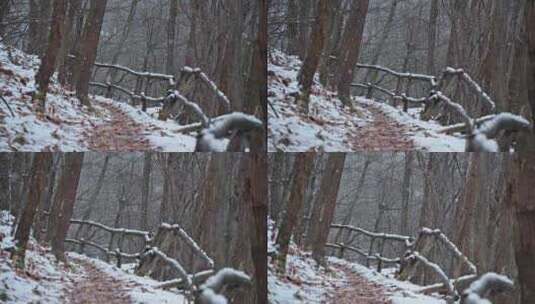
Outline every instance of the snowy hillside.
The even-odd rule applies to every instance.
[[[180,295],[159,289],[153,288],[158,282],[151,279],[139,277],[130,273],[128,264],[123,266],[125,270],[120,269],[104,262],[74,253],[67,253],[69,264],[58,263],[48,249],[37,244],[34,240],[30,240],[29,248],[26,254],[26,262],[24,271],[15,269],[10,258],[10,251],[13,247],[11,233],[12,217],[2,210],[0,217],[0,303],[85,303],[89,301],[103,303],[143,303],[147,304],[172,303],[184,303],[185,299]]]
[[[287,258],[286,275],[277,274],[272,258],[269,258],[268,275],[269,302],[273,304],[308,303],[363,303],[422,304],[446,304],[444,300],[434,297],[420,294],[416,291],[421,287],[410,283],[396,280],[392,269],[384,269],[382,274],[358,264],[332,257],[327,259],[327,267],[318,266],[314,260],[310,257],[310,253],[299,250],[295,244],[291,243],[289,253]],[[273,255],[276,251],[274,244],[275,236],[273,227],[274,223],[270,220],[268,235],[268,251]]]
[[[459,137],[441,134],[436,132],[443,127],[433,121],[422,121],[418,119],[419,109],[414,109],[406,113],[385,103],[373,101],[360,97],[354,97],[354,111],[343,106],[336,93],[328,90],[321,86],[316,75],[315,82],[311,91],[309,116],[298,109],[295,99],[299,91],[297,78],[302,62],[296,57],[287,55],[274,49],[269,55],[268,76],[268,97],[270,105],[268,109],[269,116],[268,143],[269,151],[284,151],[288,152],[311,151],[355,151],[370,150],[374,151],[395,150],[421,150],[435,152],[463,152],[465,147],[465,141]]]
[[[35,89],[34,77],[39,64],[39,59],[23,53],[16,49],[0,44],[0,95],[5,100],[0,100],[0,151],[79,151],[88,150],[111,151],[147,150],[168,151],[193,151],[195,146],[195,138],[193,134],[187,135],[177,133],[181,126],[171,121],[164,122],[156,119],[156,113],[148,114],[128,104],[98,96],[92,98],[93,110],[81,105],[74,92],[60,87],[54,77],[47,96],[46,113],[38,113],[35,106],[31,102],[32,93]]]

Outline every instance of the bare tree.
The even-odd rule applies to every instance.
[[[48,41],[48,43],[45,54],[41,61],[41,64],[35,78],[36,80],[36,91],[33,98],[39,102],[42,109],[44,112],[45,106],[46,94],[47,94],[51,76],[54,73],[58,52],[60,48],[63,34],[63,26],[66,10],[66,5],[65,0],[54,0],[52,19]]]
[[[343,153],[330,153],[327,160],[326,172],[322,177],[321,183],[318,195],[317,202],[323,205],[319,225],[312,250],[312,256],[318,263],[323,264],[324,260],[325,244],[326,244],[330,228],[333,218],[342,174],[346,155]]]
[[[30,232],[38,206],[41,201],[41,197],[45,186],[45,181],[46,169],[52,161],[52,153],[36,153],[34,159],[32,166],[32,175],[28,182],[27,186],[29,190],[27,201],[20,218],[15,234],[14,240],[16,244],[16,248],[11,257],[14,261],[17,267],[24,268],[24,263],[27,244],[30,236]]]
[[[88,97],[89,83],[91,75],[91,70],[96,58],[102,25],[106,8],[107,0],[91,0],[89,12],[82,35],[79,59],[78,57],[77,72],[76,92],[77,96],[83,104],[90,107],[91,105]]]

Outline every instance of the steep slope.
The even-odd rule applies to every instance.
[[[303,151],[379,151],[421,150],[435,152],[455,152],[464,151],[465,141],[457,136],[444,135],[437,132],[441,127],[436,121],[422,121],[418,119],[420,109],[411,109],[410,113],[405,113],[381,101],[370,100],[360,97],[353,97],[354,110],[343,106],[336,93],[324,88],[316,75],[311,92],[310,109],[308,116],[295,103],[299,90],[297,78],[302,63],[296,56],[289,56],[274,49],[269,56],[268,75],[268,98],[269,102],[268,115],[269,122],[268,131],[268,150],[273,151],[298,152]]]
[[[32,93],[35,89],[34,77],[39,65],[39,59],[23,53],[16,49],[0,44],[0,95],[3,99],[0,103],[0,151],[80,151],[89,150],[110,151],[149,150],[185,152],[194,150],[195,138],[193,134],[188,135],[176,133],[181,126],[174,122],[163,122],[156,119],[155,115],[150,115],[131,105],[99,96],[92,96],[92,110],[80,104],[73,91],[59,86],[55,77],[53,77],[47,100],[45,113],[38,113],[35,106],[31,101]]]

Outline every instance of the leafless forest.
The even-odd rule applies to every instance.
[[[62,100],[70,100],[74,95],[82,106],[76,111],[95,110],[90,116],[102,117],[107,110],[114,114],[116,109],[100,110],[101,101],[91,94],[113,99],[112,107],[125,102],[146,112],[153,107],[157,109],[157,118],[161,120],[171,119],[188,127],[180,129],[178,133],[188,134],[205,129],[205,133],[218,139],[230,137],[231,132],[238,142],[227,150],[265,150],[263,123],[266,119],[265,88],[267,35],[265,1],[250,1],[128,0],[26,0],[22,1],[4,0],[0,7],[0,41],[2,45],[2,67],[0,84],[4,84],[2,111],[9,117],[22,115],[18,102],[35,105],[35,112],[44,114],[44,121],[67,125],[73,123],[54,111],[57,96]],[[113,118],[117,125],[108,127],[110,135],[121,136],[121,129],[138,133],[151,126],[132,129],[131,120],[124,116]],[[109,147],[105,142],[92,150],[157,150],[153,147],[140,145],[136,140],[127,140],[122,147]],[[12,53],[21,52],[37,56],[40,61],[23,63]],[[202,142],[196,151],[214,151],[214,147]],[[19,76],[11,65],[32,69]],[[35,85],[26,89],[27,83],[33,80],[35,71]],[[249,115],[222,115],[238,112]],[[15,86],[24,96],[16,96]],[[138,120],[137,124],[146,124],[147,120]],[[245,137],[250,143],[243,147]],[[177,147],[169,152],[183,151]],[[35,120],[43,120],[38,114]],[[71,150],[60,146],[61,150]],[[31,151],[42,150],[35,147]]]
[[[461,303],[490,303],[479,299],[487,297],[494,303],[530,303],[534,301],[535,274],[533,270],[534,256],[533,180],[535,172],[535,159],[532,154],[517,155],[473,153],[406,153],[335,153],[323,154],[303,153],[295,155],[278,153],[270,155],[270,217],[274,222],[272,237],[273,247],[270,256],[270,279],[279,282],[281,276],[296,277],[295,268],[304,267],[296,262],[296,256],[308,256],[333,271],[341,271],[328,256],[334,256],[380,271],[394,267],[396,280],[409,281],[423,287],[419,293],[428,294],[436,292],[449,302],[461,299]],[[390,303],[382,300],[380,290],[369,295],[369,285],[353,283],[346,291],[335,290],[332,303]],[[471,283],[490,271],[513,279],[514,287],[505,281],[487,279],[483,288],[476,291]],[[276,288],[270,296],[276,300],[279,296]],[[468,297],[474,292],[478,294],[477,299]]]
[[[391,105],[411,114],[411,110],[419,109],[415,119],[436,121],[444,127],[439,133],[453,134],[459,132],[468,135],[466,151],[490,151],[487,139],[496,139],[502,152],[514,147],[518,149],[532,149],[533,137],[532,124],[535,118],[534,68],[535,30],[534,20],[535,8],[532,0],[472,0],[422,0],[338,0],[332,1],[272,0],[269,7],[269,49],[296,56],[303,62],[297,77],[299,89],[290,88],[286,97],[295,101],[302,109],[299,113],[308,113],[310,106],[310,95],[326,99],[319,88],[325,88],[335,93],[343,105],[354,110],[353,117],[360,117],[370,106],[350,99],[356,96]],[[309,113],[317,120],[324,118],[319,113]],[[397,125],[388,124],[382,128],[401,128]],[[394,150],[409,149],[407,143]],[[272,61],[276,66],[278,58],[276,54]],[[500,115],[502,113],[512,113],[519,116]],[[273,111],[285,112],[275,106]],[[361,140],[368,140],[363,133]],[[477,138],[480,133],[486,138]]]
[[[181,303],[179,295],[196,303],[216,304],[222,295],[233,303],[261,303],[266,297],[266,255],[265,240],[267,204],[263,190],[267,190],[265,157],[255,154],[205,154],[125,153],[117,154],[83,153],[54,154],[49,153],[2,153],[0,163],[1,208],[16,216],[13,248],[2,248],[2,265],[10,265],[3,253],[10,251],[14,266],[37,276],[39,261],[34,260],[35,251],[42,246],[43,256],[50,249],[54,257],[77,268],[87,264],[81,263],[78,257],[65,254],[71,251],[102,260],[118,267],[133,265],[135,275],[153,278],[159,282],[154,286],[176,292],[172,301],[153,301],[148,303]],[[66,292],[64,300],[70,303],[94,303],[97,298],[104,303],[139,303],[125,296],[132,285],[113,281],[113,290],[107,289],[106,273],[99,273],[92,283],[85,280],[76,281],[76,286]],[[219,271],[221,275],[217,285],[206,279]]]

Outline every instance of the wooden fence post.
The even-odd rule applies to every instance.
[[[80,245],[79,249],[81,254],[84,254],[85,250],[85,244],[86,242],[84,238],[81,238],[80,241]]]
[[[141,92],[141,97],[142,111],[145,112],[147,111],[147,100],[144,92]]]
[[[345,248],[345,244],[344,243],[340,243],[340,247],[339,258],[342,259],[343,259],[344,255]]]
[[[404,94],[402,94],[403,111],[403,112],[407,113],[408,111],[408,99],[406,95]]]
[[[371,99],[372,97],[373,91],[373,87],[371,83],[369,81],[366,85],[368,86],[366,97],[367,99]]]

